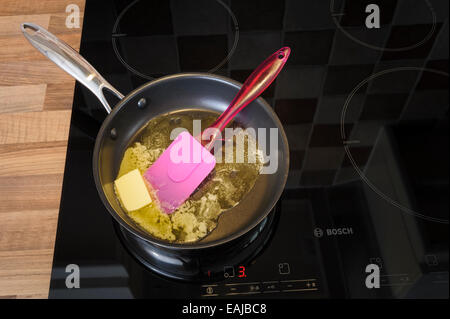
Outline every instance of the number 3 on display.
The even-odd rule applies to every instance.
[[[241,278],[246,277],[245,271],[245,267],[243,266],[239,266],[239,273],[238,277]]]

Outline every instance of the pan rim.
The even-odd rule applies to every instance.
[[[214,81],[218,81],[224,84],[230,85],[239,90],[243,84],[228,77],[208,73],[194,72],[188,73],[179,73],[162,77],[146,83],[133,90],[129,93],[113,107],[112,111],[106,117],[101,126],[97,135],[93,152],[93,174],[97,192],[107,210],[118,223],[128,231],[148,243],[159,247],[171,250],[197,250],[211,248],[231,242],[245,235],[260,224],[274,208],[283,193],[288,177],[290,161],[288,140],[281,122],[275,112],[265,99],[261,97],[257,99],[274,120],[279,130],[284,146],[285,161],[286,171],[283,177],[282,185],[275,194],[273,203],[264,210],[266,211],[241,230],[233,234],[220,239],[209,242],[203,243],[196,242],[192,243],[172,243],[161,240],[139,229],[132,228],[115,210],[111,205],[103,190],[99,172],[99,166],[100,148],[106,129],[111,121],[122,108],[137,94],[147,88],[169,80],[181,78],[204,78]]]

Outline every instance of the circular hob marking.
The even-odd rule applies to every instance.
[[[423,0],[430,11],[432,19],[432,25],[429,32],[427,34],[422,40],[417,43],[408,46],[397,48],[390,48],[382,47],[368,43],[359,39],[346,30],[339,22],[339,18],[346,14],[339,11],[335,6],[335,0],[330,0],[330,12],[332,19],[339,30],[340,30],[349,38],[353,41],[363,46],[376,50],[380,51],[393,52],[398,52],[410,50],[418,47],[422,45],[428,41],[433,35],[436,30],[437,19],[435,11],[431,4],[428,0]]]
[[[148,80],[152,80],[156,78],[149,75],[143,73],[138,70],[125,61],[125,60],[121,55],[118,48],[117,41],[117,30],[120,22],[122,18],[125,14],[128,11],[134,6],[141,0],[135,0],[128,5],[119,15],[116,20],[112,32],[112,44],[115,54],[121,63],[131,72],[139,76]],[[210,73],[214,73],[224,65],[231,57],[234,53],[236,49],[239,39],[239,26],[236,18],[229,6],[225,4],[222,0],[214,0],[219,4],[227,11],[231,18],[233,22],[234,27],[233,28],[235,32],[234,36],[234,40],[231,48],[226,57],[218,64],[206,72]]]
[[[358,141],[352,140],[347,140],[347,135],[345,131],[345,118],[348,107],[353,97],[359,89],[378,77],[391,73],[405,71],[409,71],[428,72],[444,76],[449,77],[448,73],[443,71],[419,67],[399,67],[381,71],[370,76],[361,82],[354,88],[345,101],[341,114],[340,125],[340,132],[345,152],[354,169],[360,177],[372,191],[373,191],[380,197],[392,205],[406,213],[422,219],[434,222],[448,224],[448,219],[445,219],[428,216],[405,206],[390,197],[373,184],[370,180],[358,166],[349,148],[350,145],[359,143]]]

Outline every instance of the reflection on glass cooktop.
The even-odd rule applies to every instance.
[[[178,72],[210,72],[226,76],[242,82],[265,57],[286,44],[293,50],[287,65],[276,81],[263,95],[279,116],[289,140],[290,154],[290,170],[286,187],[274,213],[275,219],[270,237],[258,255],[244,264],[223,265],[224,272],[198,282],[185,282],[161,278],[132,257],[117,235],[113,220],[99,199],[92,175],[92,152],[97,132],[106,114],[101,105],[87,89],[76,85],[49,297],[55,298],[103,297],[146,298],[242,297],[289,298],[433,298],[448,298],[448,141],[448,0],[351,1],[235,0],[145,0],[87,0],[80,53],[113,85],[124,94],[153,79]],[[379,28],[367,28],[367,4],[377,4],[382,16]],[[366,284],[366,266],[376,264],[380,272],[380,288],[369,289]],[[80,273],[80,288],[67,288],[68,265],[78,265]]]

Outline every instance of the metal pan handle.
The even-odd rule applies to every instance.
[[[21,28],[24,35],[33,46],[50,60],[77,80],[96,95],[108,113],[111,113],[111,108],[106,99],[103,93],[104,88],[109,90],[121,100],[124,96],[102,77],[82,56],[66,43],[55,36],[43,28],[35,24],[29,23],[22,23]]]

